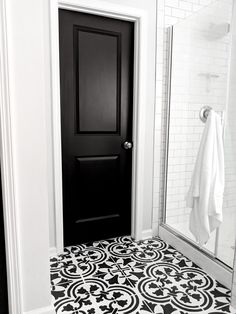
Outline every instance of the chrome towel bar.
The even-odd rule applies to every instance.
[[[203,106],[200,111],[199,114],[200,120],[205,123],[209,114],[209,113],[212,109],[212,107],[205,105],[207,106]]]

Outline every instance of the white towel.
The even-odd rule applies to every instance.
[[[218,114],[211,110],[208,116],[202,137],[189,191],[186,199],[188,207],[192,208],[190,216],[190,230],[195,237],[197,242],[201,245],[205,244],[208,240],[211,232],[217,228],[221,223],[223,218],[222,213],[224,186],[224,160],[223,139],[221,118]]]

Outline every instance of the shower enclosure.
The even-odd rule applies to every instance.
[[[233,54],[234,45],[236,45],[236,24],[232,25],[233,0],[219,0],[213,2],[190,17],[172,27],[167,30],[168,44],[167,50],[168,56],[167,60],[168,76],[167,97],[168,106],[166,114],[166,141],[165,164],[164,210],[161,230],[172,235],[181,240],[200,252],[229,275],[230,269],[233,265],[236,231],[236,89],[236,46]],[[223,221],[220,227],[212,233],[209,242],[203,247],[199,247],[189,229],[189,218],[191,209],[186,206],[186,195],[189,188],[199,146],[205,123],[200,118],[201,108],[208,106],[220,114],[224,130],[225,172],[225,187],[223,209]]]

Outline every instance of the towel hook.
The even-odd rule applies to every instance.
[[[209,113],[212,109],[212,107],[205,105],[207,106],[203,106],[200,111],[199,114],[200,120],[205,123],[209,114]]]

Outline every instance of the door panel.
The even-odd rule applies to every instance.
[[[133,58],[134,27],[133,23],[92,15],[64,10],[59,10],[60,41],[61,110],[62,142],[63,185],[64,237],[66,245],[109,237],[130,234],[131,230],[131,184],[132,150],[125,150],[122,145],[127,140],[132,142]]]
[[[78,215],[78,221],[76,217],[76,223],[80,223],[81,218],[83,221],[85,218],[92,219],[96,220],[100,216],[109,218],[111,216],[118,213],[119,207],[119,202],[112,202],[117,196],[117,191],[120,189],[119,184],[119,156],[110,156],[102,157],[83,157],[77,158],[77,173],[76,177],[77,181],[78,189],[81,195],[80,200],[80,207],[89,209],[88,211],[76,212],[76,215]],[[90,194],[94,197],[87,198],[87,191],[90,191]],[[97,204],[102,204],[98,212]]]
[[[77,102],[76,106],[77,112],[77,133],[116,133],[119,131],[120,93],[119,87],[120,83],[120,34],[116,34],[111,32],[100,31],[97,29],[76,27],[74,30],[75,41],[75,53],[74,53],[76,65],[76,84],[78,87],[76,91]]]

